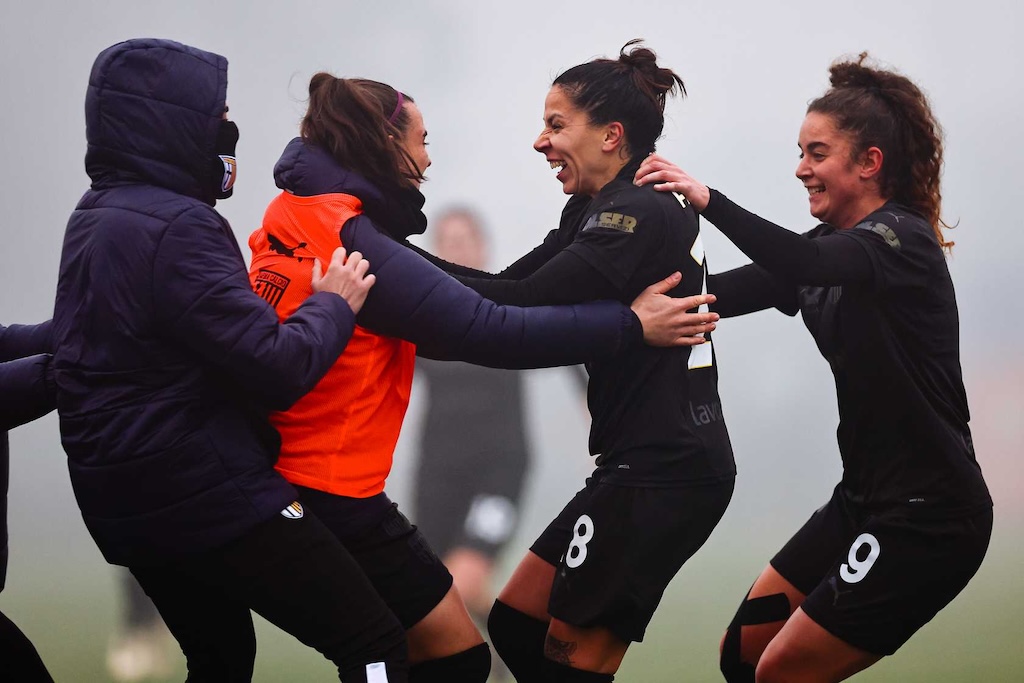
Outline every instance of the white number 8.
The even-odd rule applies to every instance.
[[[570,568],[574,569],[582,565],[587,556],[587,543],[593,538],[594,532],[594,524],[592,520],[588,515],[584,514],[579,517],[574,526],[573,533],[573,537],[568,547],[565,559],[566,565]]]
[[[863,579],[876,561],[880,553],[880,545],[877,539],[871,534],[863,533],[853,542],[848,555],[848,562],[841,565],[839,573],[842,579],[848,583],[857,583]],[[869,549],[868,555],[862,561],[856,556],[865,544]]]

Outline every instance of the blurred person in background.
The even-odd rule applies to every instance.
[[[490,670],[490,650],[468,614],[450,574],[426,540],[386,495],[385,486],[408,403],[416,355],[510,368],[555,366],[608,358],[645,349],[644,339],[661,346],[688,345],[704,341],[693,336],[713,314],[687,312],[708,300],[700,295],[679,300],[662,295],[678,283],[679,274],[668,271],[649,277],[646,290],[625,302],[607,301],[557,307],[517,308],[495,305],[442,272],[410,249],[406,237],[425,231],[424,198],[419,188],[430,162],[422,113],[411,97],[381,82],[320,72],[310,80],[308,108],[300,126],[300,136],[289,142],[275,168],[275,182],[283,190],[267,207],[262,226],[250,236],[252,285],[285,319],[308,294],[311,263],[341,245],[365,255],[377,280],[360,313],[351,343],[322,381],[293,407],[270,416],[283,441],[276,469],[299,489],[301,501],[322,518],[362,566],[367,577],[407,630],[411,681],[484,681]]]
[[[496,558],[515,531],[519,516],[519,504],[530,458],[523,399],[523,374],[464,363],[419,359],[416,365],[416,378],[425,385],[424,412],[419,428],[419,457],[415,471],[415,491],[411,517],[452,574],[455,585],[477,624],[485,621],[494,597],[491,584]],[[479,216],[469,209],[456,207],[444,211],[430,224],[433,251],[444,260],[481,270],[487,266],[487,237]]]
[[[476,624],[484,624],[495,596],[492,584],[497,560],[517,529],[524,483],[530,468],[531,455],[524,401],[524,375],[519,372],[499,370],[465,363],[419,359],[416,365],[416,381],[426,389],[418,441],[419,458],[414,473],[414,502],[411,516],[452,575],[455,584]],[[471,208],[455,206],[442,211],[431,223],[430,234],[433,254],[451,263],[482,270],[489,266],[489,237],[479,214]],[[581,365],[567,366],[578,391],[585,396],[587,378]],[[501,678],[503,674],[496,665],[493,678]]]
[[[635,181],[680,193],[752,260],[754,264],[710,278],[709,290],[719,296],[715,307],[723,317],[775,307],[792,316],[798,309],[835,377],[840,419],[837,435],[844,473],[832,496],[775,556],[754,583],[722,639],[721,669],[729,683],[824,682],[844,680],[894,652],[966,587],[984,560],[993,527],[992,500],[975,456],[960,363],[958,310],[944,251],[953,247],[942,234],[940,179],[943,159],[942,131],[924,94],[908,77],[866,62],[866,53],[855,60],[839,61],[830,66],[831,88],[810,103],[798,137],[800,156],[795,175],[808,191],[810,213],[822,224],[801,236],[746,211],[658,155],[646,159]]]
[[[116,578],[121,605],[119,624],[108,645],[106,657],[107,670],[113,680],[119,683],[131,683],[156,678],[166,678],[172,675],[178,650],[177,644],[152,601],[129,570],[120,570]]]
[[[64,237],[53,320],[54,362],[60,430],[74,491],[86,526],[107,562],[128,567],[155,604],[186,655],[189,682],[244,682],[252,679],[256,645],[251,609],[333,661],[344,683],[406,682],[407,652],[403,630],[346,550],[316,516],[301,509],[295,488],[272,468],[281,441],[266,417],[271,409],[287,409],[325,374],[351,339],[355,318],[374,280],[360,254],[330,251],[306,273],[310,296],[284,321],[250,287],[241,251],[229,224],[213,206],[233,193],[238,128],[227,116],[227,59],[168,39],[135,39],[102,50],[93,64],[86,93],[86,167],[92,182],[69,219]]]
[[[489,615],[488,630],[495,648],[518,681],[612,681],[631,643],[641,641],[670,581],[710,536],[731,501],[735,476],[733,453],[718,392],[718,369],[709,335],[704,344],[679,349],[638,348],[589,363],[588,403],[592,417],[589,449],[597,465],[585,485],[536,540],[498,596]],[[684,276],[673,296],[705,294],[705,261],[696,212],[670,196],[633,185],[634,173],[662,134],[667,96],[686,93],[681,78],[671,70],[658,65],[655,53],[634,40],[621,49],[617,59],[597,59],[568,69],[556,78],[544,102],[543,129],[533,146],[548,162],[568,199],[559,228],[550,232],[541,245],[496,275],[444,263],[438,263],[486,297],[508,305],[552,305],[603,299],[630,301],[649,281],[679,270]]]
[[[7,521],[7,500],[9,481],[9,453],[8,430],[45,415],[55,408],[55,394],[49,367],[52,360],[51,322],[34,325],[0,325],[0,442],[0,541],[0,592],[5,587],[9,553]],[[5,615],[0,611],[0,664],[4,678],[21,683],[53,683],[52,679],[34,646],[24,633]]]

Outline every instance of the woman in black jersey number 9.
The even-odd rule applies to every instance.
[[[686,560],[702,546],[723,515],[732,494],[736,471],[717,387],[717,371],[711,339],[712,322],[701,344],[664,349],[638,348],[589,365],[588,405],[593,416],[589,451],[597,457],[595,471],[586,484],[538,538],[500,594],[489,616],[488,628],[495,648],[518,681],[611,681],[631,641],[640,641],[667,585]],[[683,279],[670,295],[681,297],[706,293],[705,262],[696,212],[673,195],[633,185],[634,174],[662,133],[666,96],[685,91],[681,80],[673,71],[658,66],[654,52],[631,41],[615,59],[599,59],[571,68],[556,78],[545,100],[542,131],[533,145],[549,162],[568,199],[559,225],[538,247],[497,275],[438,263],[468,285],[498,303],[527,306],[607,299],[630,301],[649,284],[680,270]]]
[[[746,211],[655,154],[642,163],[635,182],[680,193],[752,259],[753,264],[708,278],[722,317],[774,307],[793,316],[798,310],[835,375],[840,417],[838,437],[844,472],[829,501],[792,537],[753,584],[721,642],[721,669],[727,681],[839,681],[893,653],[963,589],[982,563],[992,529],[992,502],[974,454],[959,358],[958,312],[944,253],[953,244],[944,240],[940,215],[941,130],[921,90],[901,74],[868,66],[865,55],[831,65],[831,89],[810,103],[799,136],[800,160],[795,173],[809,193],[810,213],[823,223],[804,235],[794,234]]]

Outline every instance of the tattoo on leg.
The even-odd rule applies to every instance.
[[[578,646],[576,642],[569,642],[560,640],[548,634],[546,638],[544,649],[544,653],[545,657],[554,661],[568,666],[572,664],[571,656],[574,654]]]

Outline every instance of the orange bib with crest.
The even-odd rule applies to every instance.
[[[271,413],[271,422],[281,435],[282,445],[276,468],[291,483],[339,495],[362,498],[380,493],[391,470],[394,450],[409,401],[415,360],[415,346],[405,340],[381,336],[357,326],[343,353],[321,381],[288,411]],[[335,249],[341,245],[340,231],[347,220],[362,213],[362,202],[355,196],[340,193],[301,198],[283,191],[267,208],[262,226],[248,238],[252,254],[249,279],[255,291],[273,306],[282,320],[291,315],[312,293],[311,278],[314,257],[326,268]]]

